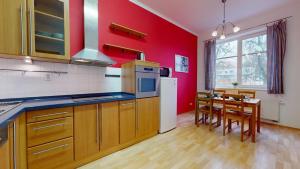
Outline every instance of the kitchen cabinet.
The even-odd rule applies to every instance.
[[[77,161],[88,157],[94,154],[99,152],[100,140],[99,142],[100,136],[99,126],[100,120],[99,112],[100,114],[99,106],[98,104],[94,104],[92,105],[88,105],[78,106],[74,107],[74,133],[75,155],[75,160]]]
[[[28,168],[31,169],[54,169],[65,164],[69,163],[73,161],[73,138],[65,138],[67,139],[60,140],[33,147],[28,149]]]
[[[137,99],[136,103],[137,107],[137,137],[141,138],[148,137],[149,137],[158,133],[159,125],[159,113],[160,109],[159,101],[159,97],[153,97],[149,98]]]
[[[69,52],[69,1],[67,0],[2,0],[0,3],[0,24],[1,22],[0,31],[0,53],[2,54],[15,55],[15,57],[22,56],[31,56],[35,60],[44,60],[49,61],[53,60],[57,61],[66,62],[70,59]]]
[[[66,108],[57,108],[45,110],[30,111],[26,112],[26,133],[24,130],[27,140],[27,146],[25,146],[25,150],[27,150],[27,163],[28,169],[37,169],[41,168],[46,169],[51,169],[61,167],[66,164],[74,161],[74,142],[73,138],[74,134],[74,122],[73,107]]]
[[[29,40],[28,38],[30,48],[29,49],[29,54],[34,57],[38,57],[43,58],[69,60],[69,0],[28,0],[29,22]]]
[[[0,169],[12,169],[13,167],[13,133],[11,132],[12,130],[12,125],[9,125],[7,129],[8,135],[8,139],[4,144],[0,145]]]
[[[105,103],[101,104],[101,132],[100,141],[101,139],[100,151],[106,150],[110,148],[112,148],[119,145],[119,103],[117,102],[108,102],[110,103]]]
[[[33,123],[27,124],[27,143],[28,147],[36,146],[42,144],[53,141],[73,136],[73,117],[68,117],[64,118],[56,119],[51,120]]]
[[[128,101],[120,101],[120,144],[122,144],[126,143],[135,139],[136,135],[136,127],[137,129],[136,122],[136,111],[135,100],[132,100]]]
[[[0,169],[12,169],[16,168],[21,169],[27,169],[26,160],[26,132],[25,115],[23,114],[16,119],[8,125],[8,138],[6,142],[2,145],[0,145]]]
[[[1,54],[14,55],[26,55],[27,53],[27,44],[26,40],[27,35],[26,18],[26,0],[1,0],[0,5],[0,52]]]
[[[21,114],[14,122],[9,125],[9,139],[5,144],[0,146],[0,169],[13,169],[14,165],[19,169],[51,169],[55,168],[60,169],[71,168],[75,168],[92,161],[127,147],[157,134],[159,122],[159,97],[110,102],[98,104],[82,105],[71,107],[57,108],[31,111]]]

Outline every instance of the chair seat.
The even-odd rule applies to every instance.
[[[242,116],[242,114],[241,116],[242,112],[236,111],[227,111],[226,116],[231,117],[235,117],[235,119],[242,119],[244,117],[244,119],[246,119],[251,118],[252,114],[253,113],[244,112],[244,116]]]
[[[198,110],[205,112],[209,112],[210,111],[210,107],[208,106],[203,106],[198,108],[200,109]],[[220,108],[213,106],[212,109],[213,114],[214,113],[218,113],[221,112],[221,108]]]

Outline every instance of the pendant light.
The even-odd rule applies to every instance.
[[[224,39],[226,38],[226,32],[227,26],[231,26],[232,27],[232,31],[235,33],[236,33],[240,31],[240,27],[237,26],[231,22],[226,22],[226,4],[227,0],[221,0],[223,4],[223,23],[218,25],[216,29],[212,32],[212,36],[215,37],[219,36],[219,38],[223,40]]]

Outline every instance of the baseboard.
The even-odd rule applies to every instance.
[[[277,122],[267,121],[263,120],[265,121],[261,121],[262,124],[270,125],[283,128],[295,130],[299,130],[300,132],[300,129],[298,128],[287,126],[281,124]]]

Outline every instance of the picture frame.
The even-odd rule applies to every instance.
[[[175,57],[175,72],[188,73],[189,71],[189,59],[188,57],[176,54]]]

